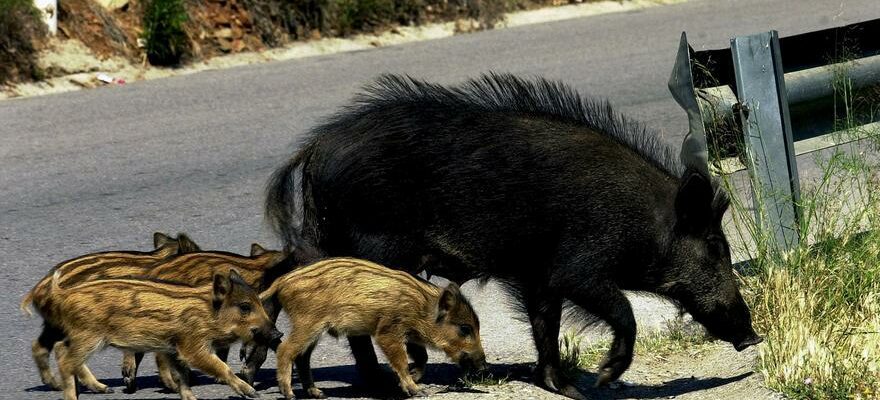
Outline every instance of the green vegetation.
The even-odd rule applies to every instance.
[[[559,1],[545,0],[469,0],[454,2],[443,0],[293,0],[282,5],[287,10],[284,14],[293,16],[292,21],[287,21],[288,29],[298,37],[309,36],[309,32],[316,30],[328,36],[348,35],[355,32],[368,32],[394,25],[415,25],[436,20],[451,20],[457,18],[469,18],[477,20],[482,28],[491,28],[503,17],[503,13],[539,5],[559,4]]]
[[[686,326],[682,319],[678,318],[667,322],[667,329],[662,332],[654,332],[637,338],[634,352],[636,357],[649,357],[663,359],[673,354],[684,352],[700,352],[712,341],[702,331],[696,332]],[[611,344],[610,340],[604,340],[588,345],[583,345],[582,340],[575,332],[566,332],[560,342],[560,356],[562,373],[570,379],[574,379],[583,370],[591,371],[596,369],[603,359]]]
[[[0,0],[0,84],[10,81],[40,79],[41,72],[37,64],[37,50],[39,42],[46,34],[46,27],[42,20],[39,12],[34,6],[32,0]]]
[[[181,60],[189,51],[189,42],[184,29],[184,24],[187,20],[187,14],[182,0],[150,0],[146,7],[143,19],[145,46],[147,57],[151,65],[172,66],[180,64]]]

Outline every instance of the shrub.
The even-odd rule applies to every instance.
[[[40,78],[41,73],[37,65],[37,48],[39,43],[46,34],[46,27],[39,12],[34,6],[32,0],[0,0],[0,84],[18,80],[31,80]]]
[[[179,65],[182,59],[189,51],[189,42],[184,29],[184,24],[187,20],[187,14],[182,0],[151,0],[146,7],[143,19],[145,46],[147,57],[150,63],[154,65],[167,66]]]

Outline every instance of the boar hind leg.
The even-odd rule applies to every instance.
[[[321,390],[316,387],[310,365],[310,359],[313,351],[317,344],[316,340],[304,351],[296,357],[295,362],[302,386],[307,393],[309,398],[322,399],[326,397]]]
[[[91,354],[97,350],[101,344],[100,338],[94,337],[92,338],[68,338],[65,343],[60,343],[55,348],[59,371],[63,386],[63,396],[64,400],[76,400],[77,396],[76,387],[76,377],[79,376],[82,380],[83,370],[88,371],[85,367],[85,363]],[[90,387],[93,391],[107,393],[112,392],[106,386],[99,383],[95,380],[94,382],[83,382],[84,384],[101,385],[94,387]],[[87,375],[91,375],[90,371]]]
[[[42,331],[38,339],[33,342],[32,347],[32,352],[33,358],[37,366],[42,382],[56,390],[61,390],[61,384],[52,373],[50,365],[50,354],[56,343],[63,339],[64,335],[62,331],[52,325],[45,323]]]
[[[175,382],[175,386],[182,400],[197,400],[189,385],[189,369],[178,360],[175,355],[164,353],[157,353],[156,356],[157,364],[161,362],[164,365],[169,369],[168,373],[170,374]]]
[[[296,321],[292,319],[291,324],[296,327],[300,327],[300,329],[294,329],[291,333],[278,347],[276,355],[277,361],[277,379],[280,392],[285,399],[294,399],[291,379],[292,381],[292,365],[295,358],[304,356],[308,348],[313,347],[319,336],[322,331],[316,329],[308,330],[309,324]],[[305,365],[302,360],[298,360],[299,365]],[[310,369],[308,378],[311,378]],[[305,380],[303,386],[306,387]],[[311,386],[315,386],[313,382]]]
[[[370,336],[349,336],[348,340],[352,354],[355,359],[357,369],[361,379],[369,385],[372,383],[378,382],[381,378],[381,372],[376,354]]]
[[[589,288],[589,292],[583,289],[577,290],[581,292],[571,296],[565,296],[571,301],[589,313],[607,323],[612,329],[614,336],[612,344],[605,359],[601,365],[596,383],[597,387],[612,382],[621,376],[631,364],[633,356],[633,348],[636,336],[636,324],[630,304],[623,292],[611,284],[599,284]]]
[[[228,345],[215,345],[214,350],[215,353],[218,357],[220,359],[225,363],[227,362],[230,349]]]
[[[420,389],[411,376],[408,369],[408,360],[405,343],[405,336],[402,334],[398,335],[389,333],[377,336],[377,343],[387,358],[391,367],[398,376],[400,387],[407,396],[413,396],[422,394]],[[377,328],[381,331],[381,326]]]
[[[228,365],[223,362],[214,354],[207,350],[202,343],[182,343],[178,348],[178,358],[186,364],[207,374],[219,379],[227,384],[238,394],[250,398],[256,398],[260,396],[253,387],[236,376]]]
[[[406,345],[407,353],[413,362],[410,368],[410,373],[414,381],[416,382],[420,381],[423,376],[428,360],[428,356],[426,348],[424,346],[414,343],[408,343]]]
[[[173,373],[173,365],[169,363],[169,357],[160,356],[160,353],[156,353],[156,358],[155,356],[159,379],[163,386],[174,392],[179,392],[179,387],[177,381]]]
[[[138,368],[145,354],[141,352],[133,353],[125,350],[123,357],[122,372],[123,382],[125,386],[124,393],[131,394],[137,391],[136,381]]]

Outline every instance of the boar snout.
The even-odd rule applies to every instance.
[[[742,351],[750,346],[759,344],[759,343],[763,342],[763,338],[755,333],[756,332],[752,332],[741,340],[733,343],[736,351]]]
[[[263,327],[256,327],[251,329],[252,337],[257,341],[262,343],[269,344],[279,341],[284,334],[278,330],[273,326],[267,327]]]
[[[458,362],[460,367],[463,369],[466,374],[473,373],[480,373],[488,370],[488,365],[486,361],[484,353],[474,354],[463,353],[460,354]]]

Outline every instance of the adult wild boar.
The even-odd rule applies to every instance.
[[[614,112],[607,103],[586,98],[562,83],[493,73],[451,88],[397,76],[383,76],[353,103],[310,132],[295,155],[276,172],[268,186],[267,217],[296,255],[354,256],[415,273],[422,269],[458,282],[476,278],[498,279],[512,292],[528,315],[538,353],[537,384],[573,397],[583,397],[559,376],[558,338],[563,299],[611,326],[615,340],[599,370],[598,386],[617,379],[630,365],[637,331],[632,310],[622,290],[649,291],[675,300],[711,333],[741,350],[762,340],[751,327],[751,317],[732,272],[729,247],[720,223],[729,203],[725,192],[698,168],[683,166],[654,133]],[[351,342],[361,367],[372,367],[376,357],[360,338]]]

